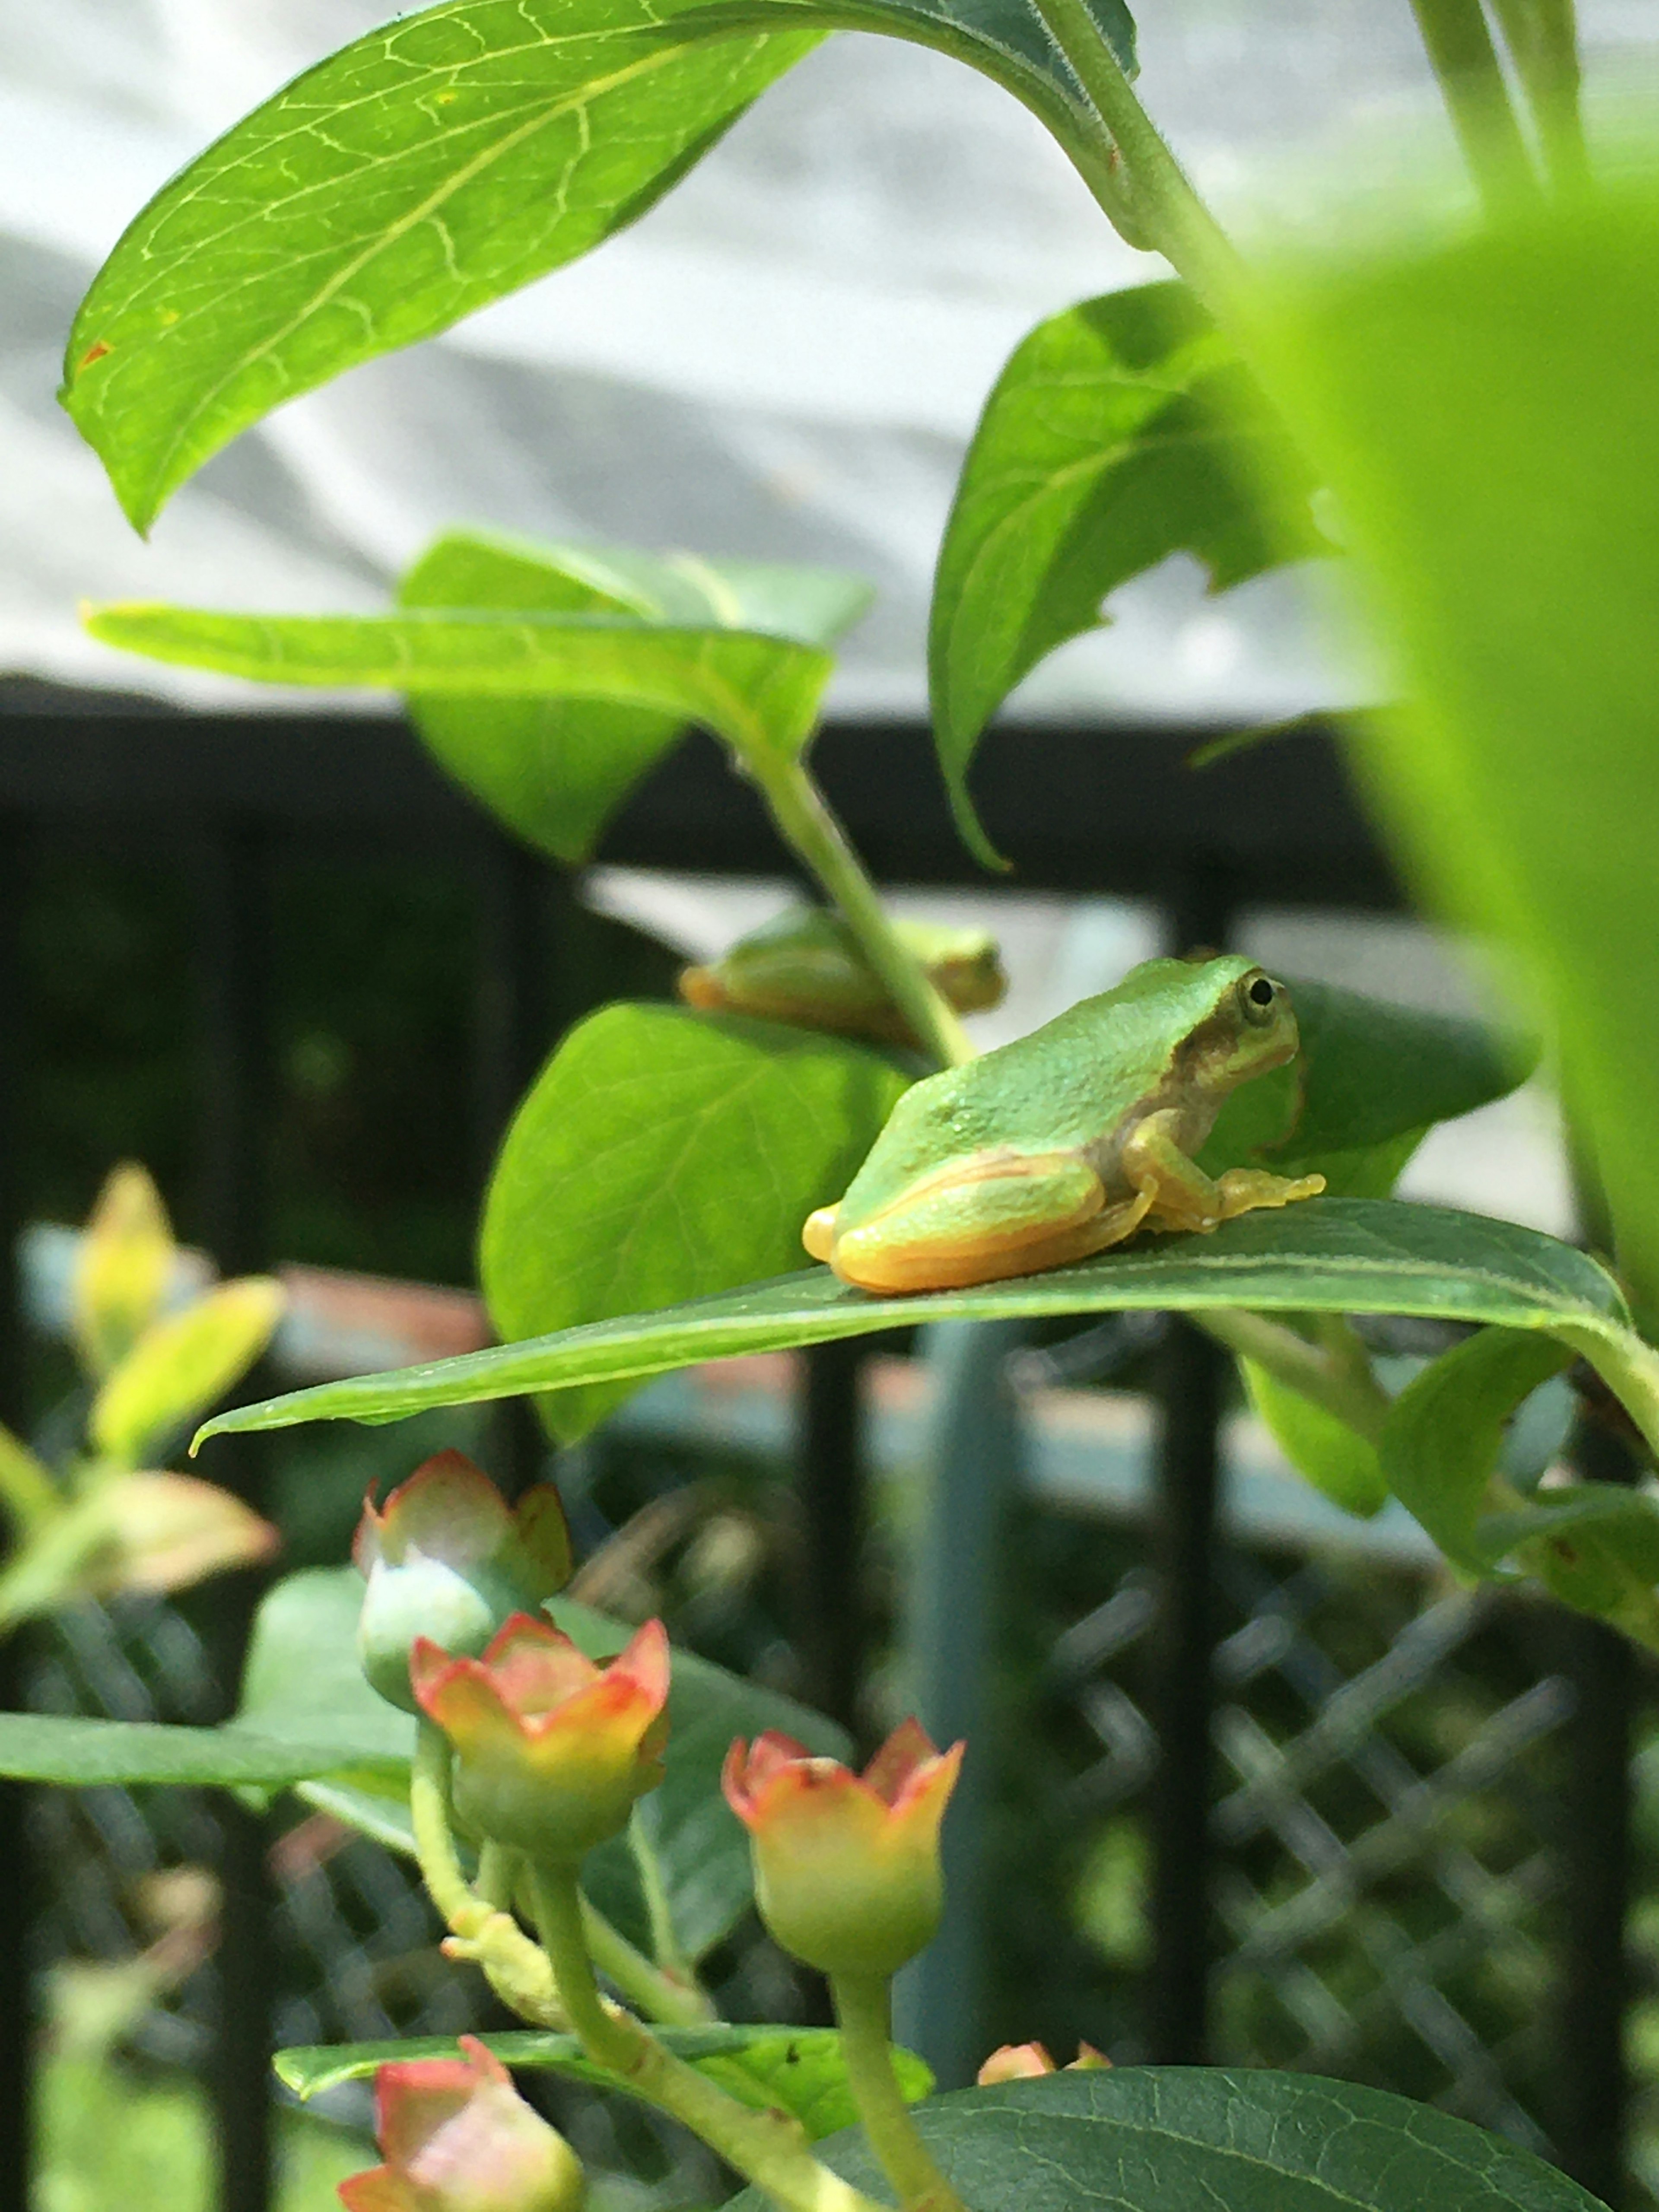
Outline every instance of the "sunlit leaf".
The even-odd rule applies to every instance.
[[[185,1310],[152,1324],[103,1382],[88,1415],[88,1437],[96,1450],[129,1467],[139,1467],[222,1395],[262,1354],[283,1313],[287,1294],[274,1279],[251,1277],[216,1286]]]

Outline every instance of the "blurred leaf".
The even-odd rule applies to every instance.
[[[833,663],[823,651],[755,631],[656,625],[618,615],[518,615],[477,611],[413,611],[392,617],[263,617],[131,604],[94,609],[84,618],[89,633],[104,642],[168,663],[208,668],[261,682],[426,694],[564,696],[607,700],[703,724],[740,752],[798,752],[810,736]]]
[[[165,1206],[149,1174],[138,1163],[123,1163],[112,1170],[101,1189],[80,1245],[73,1286],[73,1332],[85,1367],[94,1382],[100,1382],[130,1350],[158,1313],[172,1269],[175,1248]]]
[[[1368,1518],[1379,1511],[1389,1495],[1375,1445],[1325,1408],[1285,1384],[1254,1360],[1241,1357],[1238,1363],[1253,1407],[1291,1466],[1319,1492],[1346,1512]]]
[[[104,1382],[88,1413],[88,1436],[95,1449],[125,1466],[137,1467],[156,1455],[166,1441],[214,1404],[260,1358],[282,1316],[286,1294],[275,1279],[251,1277],[216,1286],[184,1310],[153,1324]]]
[[[63,401],[107,469],[126,514],[141,530],[210,455],[265,413],[352,366],[426,337],[579,256],[641,215],[697,161],[757,94],[835,27],[875,30],[927,44],[981,69],[1031,106],[1085,168],[1101,167],[1097,125],[1032,0],[985,0],[967,14],[942,0],[448,0],[361,37],[276,93],[162,187],[125,233],[82,305],[69,340]],[[1133,66],[1133,27],[1121,0],[1092,0],[1091,11],[1126,66]]]
[[[103,1539],[85,1585],[89,1593],[102,1595],[122,1591],[167,1592],[185,1589],[216,1572],[257,1563],[270,1557],[281,1544],[277,1530],[233,1493],[194,1476],[166,1472],[137,1472],[100,1482],[75,1510],[94,1517]]]
[[[326,1746],[272,1741],[235,1725],[216,1729],[113,1722],[73,1717],[0,1712],[0,1774],[25,1780],[70,1786],[157,1783],[235,1787],[276,1788],[307,1776],[328,1771],[333,1754]]]
[[[800,1227],[812,1208],[839,1198],[908,1082],[878,1054],[846,1041],[773,1023],[646,1005],[612,1005],[589,1017],[563,1040],[520,1109],[502,1147],[487,1196],[480,1240],[480,1276],[493,1322],[503,1339],[515,1339],[678,1303],[780,1272],[800,1256]],[[543,1404],[549,1426],[566,1443],[583,1435],[632,1386],[617,1383],[563,1393]]]
[[[916,2125],[947,2179],[973,2212],[1058,2212],[1092,2204],[1120,2212],[1607,2212],[1580,2186],[1533,2154],[1460,2118],[1376,2088],[1276,2070],[1139,2066],[1070,2071],[930,2099],[915,2111]],[[828,2142],[819,2155],[856,2187],[882,2193],[880,2172],[861,2134],[851,2132]],[[764,2212],[766,2198],[752,2188],[730,2201],[726,2212]]]
[[[1563,1090],[1599,1163],[1624,1263],[1645,1307],[1659,1313],[1659,1149],[1652,1143],[1653,1100],[1659,1096],[1659,778],[1653,771],[1659,732],[1652,642],[1659,588],[1659,411],[1653,404],[1652,359],[1659,337],[1659,191],[1651,179],[1617,185],[1415,252],[1318,270],[1316,281],[1285,291],[1270,368],[1282,404],[1339,498],[1357,572],[1399,678],[1400,707],[1373,719],[1357,755],[1389,830],[1418,878],[1459,921],[1495,933],[1522,955],[1534,1007],[1559,1035]]]
[[[370,1691],[357,1664],[356,1629],[362,1584],[354,1570],[315,1570],[288,1577],[266,1595],[257,1620],[236,1724],[269,1742],[328,1747],[328,1759],[307,1798],[395,1849],[410,1850],[405,1778],[414,1735],[413,1721]],[[842,1733],[821,1716],[678,1648],[673,1654],[665,1780],[642,1803],[651,1826],[677,1936],[690,1956],[700,1957],[728,1934],[750,1905],[753,1886],[747,1838],[719,1791],[720,1766],[734,1736],[778,1729],[829,1756],[846,1755]],[[620,1836],[588,1856],[582,1884],[594,1901],[636,1942],[649,1943],[649,1917],[628,1839]],[[629,1626],[562,1599],[547,1608],[555,1621],[594,1660],[612,1657],[628,1642]]]
[[[1289,1176],[1322,1171],[1334,1195],[1384,1197],[1430,1127],[1504,1097],[1525,1080],[1537,1058],[1535,1047],[1474,1021],[1416,1010],[1322,982],[1288,978],[1303,1045],[1297,1060],[1239,1087],[1227,1099],[1199,1159],[1209,1173],[1240,1164],[1259,1164]]]
[[[48,1468],[21,1440],[0,1424],[0,1499],[20,1538],[43,1526],[60,1512],[65,1504]]]
[[[217,1416],[200,1436],[289,1426],[310,1419],[398,1420],[428,1406],[471,1403],[538,1390],[643,1376],[700,1361],[838,1339],[922,1322],[1138,1310],[1415,1313],[1554,1334],[1608,1371],[1654,1358],[1629,1333],[1627,1311],[1614,1280],[1587,1255],[1521,1225],[1436,1207],[1378,1200],[1316,1199],[1279,1212],[1255,1212],[1224,1224],[1211,1235],[1155,1237],[1077,1266],[969,1290],[879,1298],[846,1286],[820,1267],[663,1311],[641,1313],[407,1370],[328,1383]]]
[[[966,795],[966,775],[982,727],[1015,685],[1058,645],[1110,619],[1102,604],[1124,583],[1182,550],[1200,560],[1216,591],[1300,555],[1330,550],[1309,518],[1307,484],[1292,489],[1270,514],[1260,489],[1267,475],[1254,449],[1275,434],[1265,405],[1231,348],[1182,285],[1164,282],[1093,299],[1038,325],[1013,353],[988,398],[963,469],[938,564],[931,616],[930,673],[937,739],[959,828],[981,860],[997,863]]]
[[[857,2116],[836,2029],[720,2025],[692,2028],[658,2027],[654,2032],[671,2051],[754,2109],[786,2111],[800,2122],[811,2141],[856,2123]],[[454,2055],[455,2040],[432,2038],[405,2041],[287,2049],[274,2061],[279,2079],[303,2100],[350,2081],[371,2078],[380,2064]],[[480,2039],[509,2067],[548,2069],[600,2086],[626,2088],[626,2084],[586,2059],[574,2036],[514,2031]],[[896,2046],[892,2055],[904,2094],[911,2102],[928,2094],[933,2079],[924,2061]]]
[[[1480,1577],[1491,1573],[1491,1559],[1476,1538],[1476,1524],[1485,1504],[1507,1421],[1531,1391],[1571,1363],[1571,1351],[1556,1339],[1490,1327],[1439,1356],[1395,1398],[1385,1423],[1378,1452],[1387,1484],[1455,1565]]]
[[[662,560],[596,547],[542,544],[455,532],[439,538],[404,575],[398,597],[404,608],[490,609],[536,615],[599,613],[769,632],[825,647],[863,611],[870,592],[860,580],[828,570],[705,562],[686,556]],[[567,864],[585,860],[615,809],[686,726],[681,716],[599,700],[416,697],[410,702],[416,730],[441,763],[520,836]]]
[[[1584,1483],[1541,1492],[1533,1504],[1483,1516],[1476,1527],[1476,1540],[1495,1564],[1508,1556],[1540,1579],[1560,1601],[1624,1631],[1650,1649],[1659,1648],[1659,1504],[1650,1493],[1608,1484]]]

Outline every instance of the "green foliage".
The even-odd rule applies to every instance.
[[[1050,2075],[931,2100],[915,2113],[922,2137],[973,2212],[1054,2212],[1091,2201],[1133,2208],[1133,2212],[1192,2212],[1195,2204],[1225,2206],[1228,2212],[1605,2212],[1584,2190],[1534,2155],[1464,2121],[1372,2088],[1280,2072],[1139,2067]],[[858,2185],[879,2187],[873,2160],[860,2138],[845,2136],[825,2145],[825,2160]],[[732,2212],[761,2212],[763,2198],[751,2191],[735,2199]]]
[[[1089,301],[1039,324],[1011,356],[988,399],[965,461],[939,559],[931,615],[930,672],[937,741],[960,830],[982,860],[996,863],[967,797],[966,775],[984,725],[1015,685],[1058,645],[1109,620],[1103,604],[1120,586],[1181,550],[1196,556],[1218,591],[1299,555],[1328,550],[1308,516],[1308,494],[1235,350],[1182,284],[1160,283]],[[1284,498],[1269,510],[1256,489],[1268,476],[1255,448],[1274,441]]]
[[[1520,1225],[1431,1206],[1363,1200],[1314,1200],[1280,1212],[1247,1213],[1206,1236],[1168,1236],[1108,1252],[1088,1263],[969,1290],[878,1298],[843,1285],[821,1267],[671,1310],[601,1322],[392,1374],[349,1378],[227,1413],[204,1426],[202,1437],[321,1419],[398,1419],[420,1409],[656,1373],[701,1360],[818,1342],[915,1322],[1144,1309],[1413,1313],[1555,1334],[1597,1360],[1634,1356],[1624,1299],[1613,1279],[1585,1254]]]
[[[22,1780],[70,1786],[157,1783],[276,1789],[344,1764],[336,1744],[267,1736],[238,1725],[209,1728],[113,1722],[78,1717],[0,1712],[0,1773]]]
[[[781,2109],[799,2121],[812,2141],[856,2124],[856,2115],[837,2032],[825,2029],[735,2026],[660,2029],[661,2039],[672,2051],[755,2109]],[[275,2068],[281,2081],[303,2100],[349,2081],[369,2078],[380,2063],[454,2054],[453,2039],[424,2039],[397,2042],[288,2049],[278,2055]],[[574,2035],[509,2032],[481,2039],[495,2055],[511,2067],[550,2070],[592,2083],[611,2083],[612,2078],[586,2059]],[[932,2087],[931,2071],[914,2054],[895,2048],[894,2058],[907,2099],[926,2097]]]
[[[1276,392],[1334,488],[1366,598],[1399,674],[1402,705],[1376,720],[1357,757],[1394,836],[1421,881],[1455,918],[1496,932],[1525,961],[1529,1013],[1557,1030],[1567,1099],[1599,1161],[1624,1261],[1650,1310],[1659,1283],[1659,1158],[1652,1141],[1652,1101],[1659,1089],[1659,927],[1653,856],[1659,845],[1659,781],[1655,779],[1651,632],[1659,586],[1659,434],[1646,360],[1659,318],[1659,196],[1651,184],[1622,184],[1415,253],[1318,273],[1282,298],[1272,361]]]
[[[402,607],[622,617],[646,622],[754,629],[826,647],[864,611],[869,587],[833,571],[702,561],[686,555],[662,560],[617,550],[535,543],[458,531],[439,538],[406,572],[398,592]],[[429,750],[456,778],[526,841],[568,864],[586,859],[614,809],[686,726],[681,716],[603,698],[454,698],[420,695],[410,702],[416,726]]]
[[[702,156],[757,94],[836,27],[876,30],[933,46],[982,70],[1026,100],[1064,139],[1097,139],[1085,101],[1031,0],[994,0],[966,16],[939,0],[450,0],[366,35],[307,72],[240,123],[161,190],[128,228],[84,301],[69,338],[63,401],[106,466],[128,517],[142,530],[205,459],[273,408],[360,362],[430,335],[582,253],[642,213]],[[1121,0],[1094,0],[1095,19],[1130,62],[1133,28]]]
[[[810,735],[833,664],[824,651],[754,631],[653,623],[615,615],[545,615],[416,609],[392,617],[260,617],[138,605],[104,606],[88,616],[86,627],[100,641],[163,661],[285,684],[380,689],[419,694],[601,699],[706,725],[743,754],[797,754]]]
[[[514,1339],[663,1307],[782,1272],[800,1258],[800,1226],[812,1208],[838,1199],[907,1083],[878,1054],[853,1043],[781,1024],[660,1006],[617,1005],[590,1017],[564,1040],[526,1099],[501,1149],[486,1202],[481,1239],[481,1275],[493,1322],[503,1338]],[[567,1391],[543,1402],[550,1427],[564,1442],[583,1435],[629,1389],[616,1383]]]
[[[1295,1062],[1239,1087],[1227,1099],[1200,1158],[1207,1171],[1218,1174],[1229,1166],[1259,1165],[1286,1176],[1322,1172],[1334,1195],[1384,1197],[1428,1129],[1510,1093],[1529,1074],[1536,1051],[1477,1022],[1403,1006],[1324,982],[1290,980],[1303,1048]]]
[[[1379,1511],[1390,1494],[1375,1444],[1325,1407],[1289,1386],[1255,1360],[1242,1358],[1238,1363],[1252,1406],[1291,1465],[1316,1489],[1346,1511],[1367,1517]]]
[[[103,1382],[88,1416],[88,1438],[97,1450],[123,1466],[138,1467],[220,1397],[261,1356],[286,1304],[284,1293],[274,1279],[248,1278],[215,1287],[180,1312],[152,1323]]]

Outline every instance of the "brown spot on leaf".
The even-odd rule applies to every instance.
[[[79,365],[81,369],[84,370],[110,352],[111,348],[107,342],[100,339],[93,344],[83,356]]]

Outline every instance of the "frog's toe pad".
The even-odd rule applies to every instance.
[[[825,1207],[815,1210],[802,1226],[801,1241],[809,1255],[815,1260],[826,1262],[830,1261],[833,1247],[836,1207]]]
[[[1221,1218],[1227,1219],[1259,1208],[1278,1207],[1323,1193],[1327,1180],[1320,1174],[1290,1179],[1257,1170],[1230,1170],[1218,1179],[1218,1189],[1221,1200]]]

